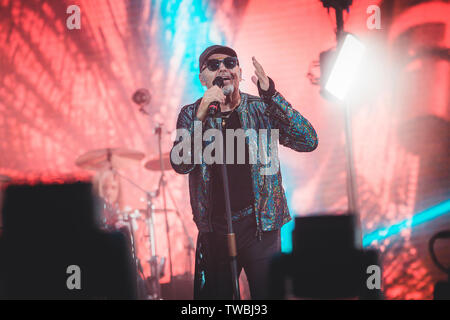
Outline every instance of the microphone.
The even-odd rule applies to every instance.
[[[160,135],[162,132],[162,128],[161,123],[156,123],[154,130],[153,129],[154,134]]]
[[[210,103],[208,107],[208,115],[213,116],[220,110],[220,104],[218,101],[214,101]],[[224,81],[222,77],[218,76],[214,79],[213,84],[213,85],[217,85],[219,88],[223,88],[224,84]]]
[[[140,107],[139,111],[145,114],[149,115],[148,111],[143,108],[150,103],[151,99],[151,94],[148,89],[142,88],[141,88],[136,91],[135,92],[132,97],[133,102],[140,106]]]
[[[132,97],[133,102],[134,102],[139,105],[145,105],[149,103],[151,99],[151,96],[150,91],[144,88],[141,88],[136,91],[135,92]]]

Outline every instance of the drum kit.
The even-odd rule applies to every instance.
[[[123,210],[117,203],[113,204],[107,199],[102,199],[103,218],[102,223],[104,229],[111,230],[117,230],[125,233],[130,245],[134,260],[138,277],[137,282],[139,298],[157,300],[162,298],[160,280],[164,273],[166,258],[157,256],[156,247],[155,224],[155,214],[164,214],[167,239],[169,269],[171,283],[173,278],[170,233],[170,228],[168,220],[168,212],[175,213],[181,222],[187,241],[189,268],[191,268],[192,262],[191,254],[194,250],[194,245],[183,219],[180,215],[170,190],[166,188],[165,171],[171,169],[169,153],[161,153],[161,131],[159,131],[159,156],[145,162],[144,168],[151,171],[157,171],[161,173],[157,188],[153,191],[148,191],[117,170],[139,164],[145,158],[145,154],[138,151],[122,148],[107,148],[88,151],[77,158],[75,163],[79,168],[101,172],[108,171],[127,182],[146,196],[146,209]],[[150,267],[151,276],[147,279],[144,275],[141,263],[137,256],[136,245],[136,232],[137,221],[144,222],[148,233],[150,259],[147,261]],[[157,197],[162,197],[163,208],[155,208],[154,201]],[[166,200],[166,193],[170,197],[175,209],[167,209]],[[192,270],[188,270],[188,274],[192,276]]]
[[[117,202],[113,203],[99,194],[102,214],[102,228],[108,230],[115,230],[123,232],[128,240],[134,260],[137,273],[137,280],[138,298],[157,300],[162,299],[160,279],[163,275],[166,259],[157,255],[155,229],[155,214],[163,214],[165,222],[165,232],[167,237],[168,259],[171,284],[175,283],[172,268],[172,260],[170,234],[170,226],[168,220],[168,212],[175,213],[180,222],[187,240],[188,263],[189,267],[187,271],[188,277],[192,278],[192,254],[195,250],[194,243],[180,214],[169,188],[166,188],[165,172],[171,168],[169,153],[162,153],[161,143],[162,133],[162,126],[158,123],[154,131],[158,138],[158,148],[159,156],[145,162],[144,169],[155,172],[161,172],[157,188],[153,191],[149,191],[118,171],[126,167],[139,165],[145,157],[144,152],[122,148],[108,148],[92,150],[77,157],[75,164],[80,168],[95,171],[99,174],[107,171],[127,182],[145,195],[146,208],[133,210],[123,209]],[[136,245],[137,236],[136,232],[137,221],[146,225],[149,248],[149,258],[146,262],[150,265],[150,277],[146,279],[140,260],[137,255]],[[145,115],[149,114],[144,107],[149,104],[151,97],[147,89],[139,89],[133,96],[133,101],[140,106],[139,111]],[[0,188],[11,180],[8,176],[0,175]],[[155,208],[154,202],[158,197],[162,198],[163,208]],[[166,193],[170,198],[175,209],[167,209]]]

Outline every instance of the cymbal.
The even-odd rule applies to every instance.
[[[138,151],[122,148],[107,148],[103,149],[92,150],[87,152],[78,157],[75,162],[76,165],[81,168],[91,170],[100,170],[104,169],[113,168],[123,167],[127,165],[132,164],[141,160],[145,157],[144,153]]]
[[[153,158],[146,162],[144,166],[147,170],[156,171],[160,171],[161,169],[160,160],[159,156],[154,158]],[[170,161],[170,154],[169,152],[162,154],[162,158],[164,166],[164,170],[171,170],[172,168]]]
[[[11,178],[8,176],[4,175],[0,175],[0,183],[3,183],[11,181]]]

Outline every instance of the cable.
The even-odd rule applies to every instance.
[[[438,268],[450,276],[450,267],[447,268],[440,263],[437,258],[434,251],[434,244],[436,240],[441,239],[450,238],[450,230],[446,230],[439,232],[433,236],[432,237],[429,241],[429,249],[430,255],[433,261]]]

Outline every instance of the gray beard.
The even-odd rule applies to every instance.
[[[234,86],[235,85],[232,84],[228,85],[222,88],[223,93],[226,97],[227,96],[231,95],[234,91]]]
[[[230,104],[231,102],[231,96],[234,91],[234,85],[230,84],[222,88],[223,93],[226,97],[225,104]]]

